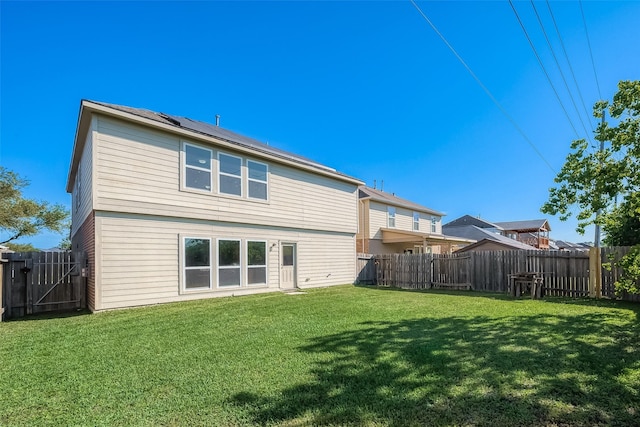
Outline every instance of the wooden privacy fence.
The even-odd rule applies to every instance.
[[[492,251],[445,255],[435,254],[394,254],[376,255],[371,258],[375,267],[375,284],[410,289],[447,288],[458,289],[473,289],[477,291],[507,292],[511,275],[528,272],[540,273],[543,278],[543,291],[545,295],[569,297],[615,297],[613,284],[621,272],[615,270],[611,271],[602,268],[602,262],[609,262],[611,256],[619,257],[628,252],[629,248],[603,248],[598,257],[598,249],[592,249],[591,253],[575,251],[568,252],[532,251]],[[623,294],[622,299],[640,302],[640,296]]]
[[[4,260],[2,279],[2,303],[5,318],[16,318],[31,314],[63,310],[86,308],[86,293],[84,276],[86,276],[86,255],[82,252],[21,252],[19,253],[2,253]]]

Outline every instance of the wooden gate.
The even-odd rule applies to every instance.
[[[19,253],[2,253],[4,259],[8,260],[3,269],[3,304],[6,318],[17,318],[30,314],[86,308],[86,288],[85,284],[86,270],[85,264],[86,257],[83,252],[21,252]]]

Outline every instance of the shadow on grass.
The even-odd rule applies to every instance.
[[[440,295],[462,296],[466,297],[490,299],[494,300],[505,301],[530,300],[530,295],[526,294],[518,298],[516,298],[505,292],[478,291],[435,289],[405,289],[386,286],[366,285],[356,284],[355,287],[375,291],[402,292],[409,292]],[[545,296],[539,301],[553,303],[599,307],[612,307],[632,310],[640,315],[640,303],[628,301],[603,298],[597,299],[585,297],[581,298],[560,297],[552,296]]]
[[[89,315],[91,311],[87,309],[70,309],[68,310],[63,310],[44,313],[32,314],[27,315],[22,317],[10,318],[3,320],[3,322],[10,322],[31,321],[53,319],[57,319],[73,317]]]
[[[640,415],[640,325],[637,319],[622,315],[593,313],[584,315],[531,316],[428,319],[364,323],[347,332],[319,337],[298,350],[314,357],[310,380],[280,391],[277,395],[262,396],[247,390],[235,395],[231,402],[245,410],[253,424],[270,424],[355,425],[380,424],[393,426],[416,425],[636,425]]]

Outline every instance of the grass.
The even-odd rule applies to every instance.
[[[638,425],[640,414],[640,305],[584,300],[512,300],[502,295],[429,291],[415,292],[363,287],[345,286],[307,291],[305,295],[272,294],[198,301],[86,315],[40,318],[0,323],[0,426],[77,425],[141,426],[226,425],[369,425],[373,426],[448,425],[527,426]]]

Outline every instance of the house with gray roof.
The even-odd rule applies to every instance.
[[[539,243],[544,243],[542,229],[551,230],[546,220],[502,222],[492,222],[476,217],[466,215],[444,225],[443,230],[446,234],[466,238],[476,239],[476,243],[464,248],[460,251],[481,250],[547,249],[549,249],[548,230],[547,235],[546,247],[540,247]]]
[[[429,208],[387,192],[366,186],[360,186],[358,193],[359,200],[358,213],[359,223],[356,238],[356,247],[358,252],[379,254],[394,253],[448,253],[460,245],[468,245],[476,240],[442,234],[442,218],[445,213]]]
[[[72,248],[86,252],[88,259],[87,297],[89,308],[94,311],[141,305],[341,284],[353,282],[356,272],[355,238],[358,226],[358,191],[361,181],[299,155],[282,150],[215,125],[171,114],[87,100],[82,100],[80,107],[66,190],[72,194]]]

